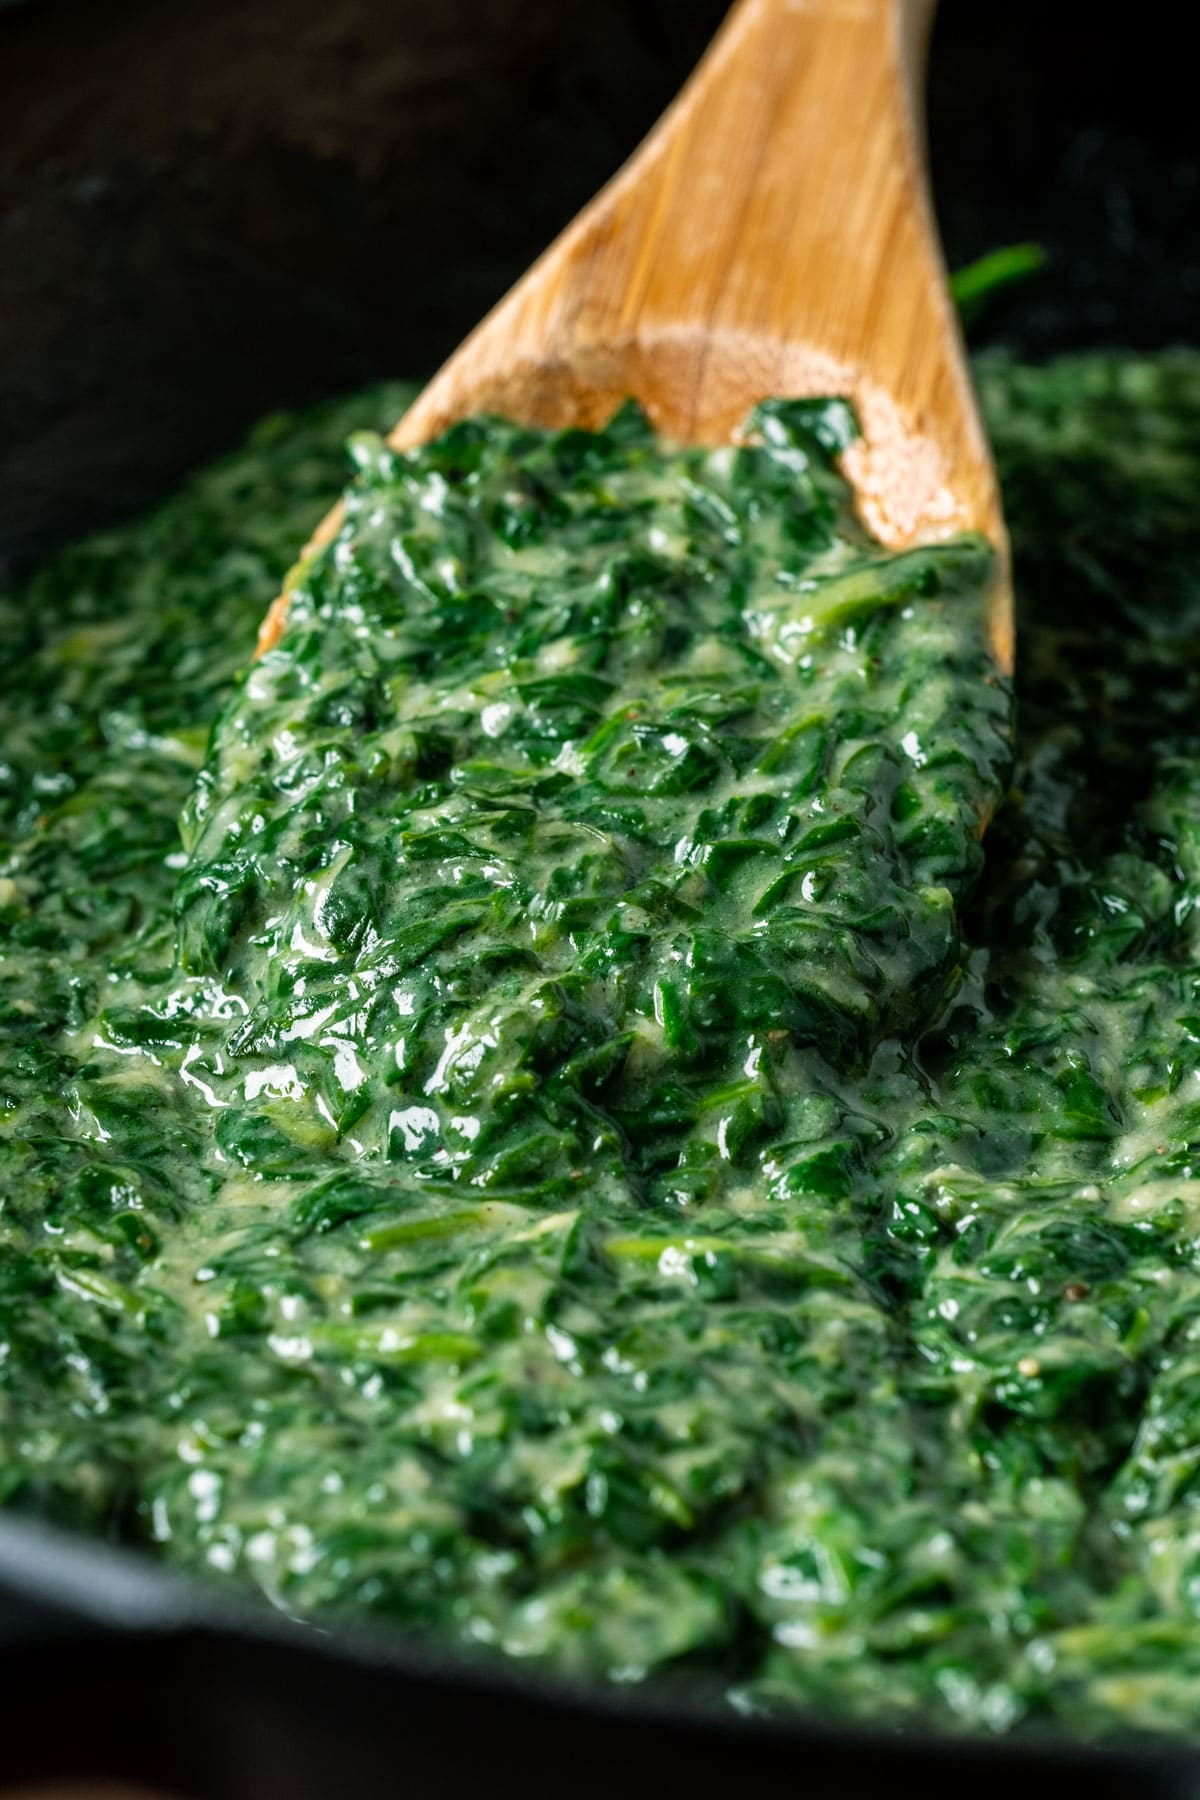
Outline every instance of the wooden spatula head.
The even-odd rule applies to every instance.
[[[918,119],[931,0],[741,0],[683,92],[633,157],[444,365],[391,435],[397,447],[416,446],[461,417],[486,410],[541,426],[598,425],[632,395],[666,438],[704,443],[728,440],[758,401],[770,396],[845,395],[857,408],[864,436],[844,459],[865,523],[889,547],[978,529],[997,546],[997,577],[991,603],[992,642],[1001,667],[1012,667],[1012,617],[1006,540],[994,470],[978,415],[929,203]],[[268,643],[282,624],[281,607],[263,630]],[[337,529],[333,515],[315,541]]]

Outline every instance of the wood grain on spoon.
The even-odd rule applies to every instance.
[[[684,90],[631,159],[449,359],[390,435],[397,448],[418,445],[463,416],[486,410],[543,426],[601,425],[627,395],[638,399],[662,435],[703,444],[730,439],[755,403],[768,396],[845,395],[855,403],[865,435],[843,460],[866,525],[891,548],[972,529],[985,533],[999,551],[989,625],[997,661],[1012,668],[1013,628],[1006,539],[994,469],[976,406],[933,220],[924,168],[921,91],[932,0],[740,0]],[[263,621],[260,651],[276,642],[287,614],[286,592]],[[341,519],[336,507],[314,534],[308,552],[330,541]]]

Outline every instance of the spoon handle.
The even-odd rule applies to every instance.
[[[922,359],[952,322],[924,172],[921,87],[932,6],[928,0],[741,0],[670,112],[580,221],[556,285],[539,289],[526,326],[544,350],[557,337],[608,343],[628,337],[659,340],[700,326],[707,334],[735,333],[758,345],[808,344],[820,353],[827,385],[867,362],[883,384],[924,392],[929,378]],[[724,398],[704,379],[670,427],[686,437],[725,435]]]

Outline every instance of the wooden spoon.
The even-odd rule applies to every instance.
[[[864,522],[892,548],[972,529],[984,532],[999,552],[989,616],[993,652],[1004,671],[1012,667],[1013,627],[1007,544],[994,469],[978,415],[931,212],[918,119],[932,0],[740,0],[685,88],[634,155],[455,352],[401,420],[389,439],[397,448],[418,445],[465,415],[490,410],[539,426],[599,425],[628,395],[636,398],[666,438],[710,444],[731,438],[754,404],[768,396],[843,395],[857,407],[864,438],[843,458]],[[259,650],[276,642],[287,612],[286,591],[264,620]],[[337,508],[319,526],[308,551],[330,541],[341,519]]]

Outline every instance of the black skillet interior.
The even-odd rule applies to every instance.
[[[428,370],[616,164],[675,91],[723,11],[723,0],[594,0],[584,9],[548,0],[392,0],[25,0],[0,2],[0,567],[146,502],[258,414],[373,377]],[[216,1610],[157,1569],[13,1522],[0,1522],[0,1783],[68,1773],[139,1778],[194,1796],[460,1795],[569,1786],[572,1794],[714,1792],[737,1784],[919,1782],[930,1795],[1020,1787],[1028,1797],[1087,1783],[1091,1795],[1194,1792],[1200,1772],[1189,1757],[879,1739],[808,1727],[770,1729],[606,1695],[567,1696],[511,1673],[492,1676]],[[1018,238],[1041,241],[1051,258],[1044,274],[992,310],[980,335],[1036,356],[1102,342],[1151,346],[1195,339],[1200,247],[1191,223],[1199,183],[1187,58],[1163,54],[1162,33],[1111,37],[1079,8],[1022,0],[986,7],[946,2],[934,37],[929,127],[939,213],[952,265]]]

